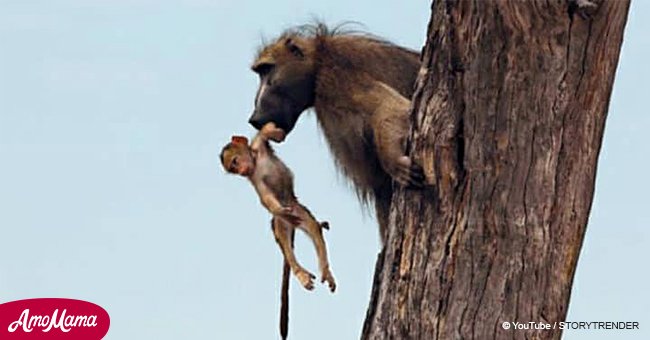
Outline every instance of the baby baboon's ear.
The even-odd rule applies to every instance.
[[[300,47],[296,45],[294,41],[290,38],[287,38],[285,42],[285,45],[289,50],[292,54],[300,58],[304,58],[304,54]]]
[[[248,145],[248,140],[246,137],[242,136],[232,136],[231,141],[234,144],[239,144]]]

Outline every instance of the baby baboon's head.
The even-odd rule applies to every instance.
[[[220,159],[223,167],[228,173],[237,174],[243,176],[250,176],[254,172],[255,166],[255,162],[246,137],[240,136],[233,136],[231,142],[224,146],[220,154]]]

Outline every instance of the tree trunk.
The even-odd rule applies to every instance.
[[[559,321],[565,321],[572,283],[592,201],[597,161],[630,1],[608,1],[579,8],[574,2],[548,1],[463,1],[440,0],[433,2],[427,42],[423,50],[422,65],[413,100],[413,129],[408,150],[423,167],[431,186],[419,191],[402,189],[396,191],[390,213],[389,235],[377,264],[371,301],[362,335],[362,339],[560,339]],[[507,330],[502,327],[503,322],[532,322],[550,323],[552,330]]]

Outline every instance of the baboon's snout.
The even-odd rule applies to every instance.
[[[268,121],[258,112],[260,111],[255,110],[251,116],[248,121],[248,123],[252,125],[255,129],[260,130]]]

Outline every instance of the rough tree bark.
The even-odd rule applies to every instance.
[[[408,151],[424,166],[427,177],[434,185],[422,191],[398,190],[394,196],[387,242],[378,259],[371,301],[362,335],[362,339],[560,339],[561,330],[503,330],[503,321],[554,323],[565,320],[573,278],[592,202],[597,161],[630,1],[608,1],[581,9],[570,1],[462,1],[438,0],[433,2],[427,42],[423,50],[423,63],[413,101],[413,130]]]

